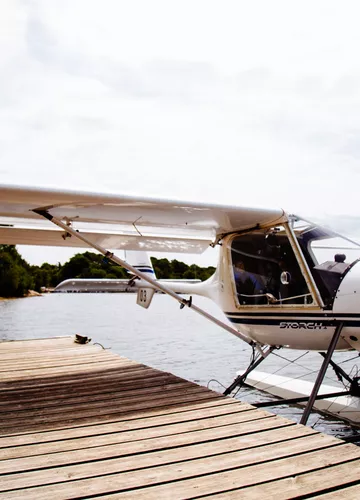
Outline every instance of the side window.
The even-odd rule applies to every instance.
[[[232,241],[231,252],[234,281],[238,303],[243,306],[258,305],[279,306],[283,304],[312,304],[312,298],[283,226],[268,230],[252,232],[237,237]]]

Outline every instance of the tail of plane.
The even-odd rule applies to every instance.
[[[135,268],[141,272],[148,274],[152,279],[156,279],[156,275],[149,256],[146,251],[125,251],[125,260]]]
[[[170,289],[179,294],[196,294],[206,296],[210,296],[208,291],[210,279],[207,283],[197,279],[161,279],[157,280],[155,272],[149,256],[146,251],[125,251],[125,260],[133,267],[137,270],[148,275],[152,279],[164,284]],[[155,288],[143,280],[137,281],[135,275],[133,281],[138,290],[137,304],[145,308],[149,307],[155,292]]]

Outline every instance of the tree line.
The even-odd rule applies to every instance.
[[[125,269],[105,259],[102,255],[91,252],[77,253],[64,264],[53,265],[45,263],[40,266],[30,265],[24,260],[13,245],[0,245],[0,297],[20,297],[26,295],[29,289],[40,292],[42,288],[54,288],[65,279],[82,278],[97,278],[116,279],[129,278],[129,275]],[[158,259],[152,257],[151,259],[157,278],[166,279],[194,279],[207,280],[215,271],[214,267],[200,267],[194,264],[189,266],[182,262],[175,260],[170,261],[166,258]]]

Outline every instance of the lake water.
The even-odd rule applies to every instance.
[[[238,371],[244,371],[249,364],[251,349],[241,341],[188,308],[180,309],[178,304],[171,298],[163,295],[156,295],[149,309],[145,310],[136,305],[136,294],[50,294],[39,297],[0,301],[0,340],[12,340],[50,337],[79,334],[86,336],[121,355],[209,387],[220,392],[231,383]],[[313,381],[323,359],[316,353],[310,353],[302,357],[296,363],[292,362],[304,353],[300,351],[281,350],[278,354],[286,359],[271,355],[260,367],[261,371],[300,378]],[[322,432],[341,437],[351,436],[358,431],[338,420],[313,413],[308,421],[309,425]],[[345,370],[354,372],[360,364],[360,359],[355,352],[336,354],[335,362],[340,362]],[[239,399],[252,403],[272,399],[267,395],[253,389],[244,388],[236,395]],[[302,412],[301,408],[282,405],[268,409],[298,422]],[[196,304],[226,321],[220,310],[209,300],[197,297]],[[325,380],[332,385],[339,385],[333,372],[329,369]]]

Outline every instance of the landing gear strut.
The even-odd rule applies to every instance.
[[[279,401],[271,401],[254,404],[257,408],[269,406],[275,406],[279,404],[290,404],[307,403],[300,421],[301,424],[306,425],[316,399],[332,398],[347,395],[360,397],[360,377],[351,378],[344,370],[331,359],[336,347],[343,328],[343,322],[338,323],[326,353],[319,353],[324,359],[318,374],[311,393],[310,397],[300,397],[288,399],[282,399]],[[340,382],[344,379],[350,384],[348,390],[329,394],[324,394],[318,395],[319,390],[329,365],[333,368]],[[245,372],[237,377],[229,387],[224,391],[224,395],[229,395],[236,387],[240,387],[245,381],[249,373],[255,369],[276,347],[268,347],[267,351],[253,360]]]
[[[276,347],[275,346],[271,346],[261,355],[260,355],[255,359],[252,362],[244,373],[235,378],[235,379],[229,387],[225,390],[223,394],[225,395],[229,395],[237,386],[241,387],[249,373],[255,369]]]
[[[329,365],[331,361],[331,358],[334,352],[340,336],[343,326],[341,321],[336,328],[323,362],[314,385],[313,389],[300,421],[301,424],[306,425],[308,419],[311,412],[318,393],[320,387],[322,383],[326,372]]]

